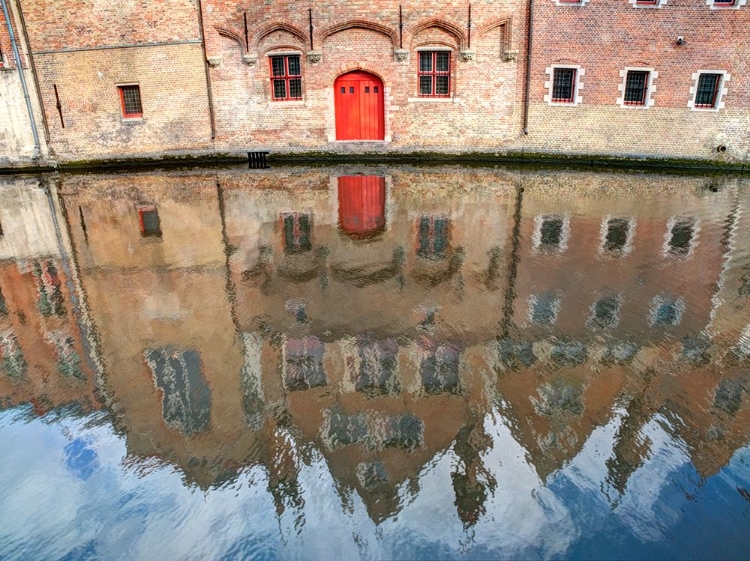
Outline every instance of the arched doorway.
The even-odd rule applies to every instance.
[[[384,93],[383,82],[375,75],[361,71],[353,71],[338,77],[334,83],[336,134],[336,140],[384,140]]]

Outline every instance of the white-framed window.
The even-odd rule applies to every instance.
[[[575,65],[554,65],[544,69],[549,78],[544,85],[548,92],[544,99],[545,102],[551,105],[557,105],[576,106],[582,103],[582,98],[581,91],[583,88],[582,78],[585,74],[585,70],[579,66]]]
[[[639,67],[628,67],[620,71],[620,76],[623,81],[618,87],[621,97],[618,98],[616,103],[624,108],[635,108],[646,109],[650,107],[654,104],[652,97],[656,89],[654,82],[658,77],[658,73],[653,68]]]
[[[636,8],[647,8],[645,9],[654,8],[660,8],[666,5],[668,0],[628,0],[629,4],[630,4]]]
[[[528,318],[531,323],[535,325],[550,326],[556,322],[560,306],[561,297],[558,291],[547,291],[541,293],[529,296],[528,301]]]
[[[602,222],[600,230],[600,253],[613,257],[623,257],[631,253],[633,249],[633,242],[636,224],[634,219],[629,217],[619,217],[607,216]]]
[[[606,329],[616,327],[620,321],[620,311],[622,303],[622,298],[620,294],[600,297],[592,304],[587,324],[591,329]]]
[[[698,111],[717,111],[725,107],[723,99],[727,92],[727,83],[731,80],[731,75],[722,70],[700,70],[692,75],[693,85],[690,90],[690,99],[688,102],[688,108]]]
[[[536,253],[551,254],[563,253],[567,248],[570,235],[570,230],[569,217],[566,215],[539,215],[535,217],[535,224],[534,231],[532,235],[533,248]]]
[[[583,6],[589,2],[589,0],[553,0],[554,4],[558,6]]]
[[[698,243],[699,225],[699,221],[692,217],[683,217],[673,217],[668,221],[664,241],[663,252],[665,256],[680,259],[689,259]]]
[[[649,315],[649,324],[654,327],[669,327],[679,325],[685,310],[685,305],[682,298],[677,298],[662,294],[655,296],[652,300]]]
[[[706,0],[706,4],[712,8],[710,9],[737,9],[745,5],[746,5],[747,0]]]

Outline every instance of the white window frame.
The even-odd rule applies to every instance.
[[[530,325],[542,327],[549,327],[555,325],[558,318],[561,305],[561,300],[562,294],[556,290],[546,291],[530,295],[527,302],[528,303],[527,316]],[[534,314],[534,309],[541,295],[548,292],[553,295],[551,310],[552,312],[552,320],[548,323],[538,323],[533,320]]]
[[[590,0],[567,1],[561,0],[552,0],[556,6],[579,7],[585,6]]]
[[[621,320],[621,311],[624,299],[621,293],[614,295],[598,295],[591,305],[589,315],[586,323],[588,328],[597,330],[606,329],[615,329],[619,324]],[[613,325],[604,327],[599,326],[596,322],[596,303],[605,298],[614,298],[617,303],[617,308],[615,312]]]
[[[620,71],[620,76],[622,80],[618,88],[620,95],[616,102],[621,108],[639,110],[647,109],[654,105],[653,94],[656,90],[654,82],[658,77],[658,72],[651,67],[627,67]],[[645,101],[643,105],[631,105],[625,104],[625,91],[627,79],[627,74],[632,71],[648,72],[648,81],[646,91]]]
[[[667,223],[662,252],[664,257],[680,261],[685,261],[691,258],[695,249],[699,243],[700,224],[700,220],[694,217],[688,216],[672,216]],[[686,254],[682,255],[676,254],[671,251],[670,241],[672,237],[672,230],[676,224],[681,221],[691,221],[693,228],[693,235],[690,241],[690,246]]]
[[[567,213],[563,214],[548,213],[550,214],[541,214],[534,217],[534,231],[532,236],[533,247],[534,253],[543,254],[550,254],[541,250],[541,228],[545,218],[561,218],[563,222],[560,242],[557,250],[551,254],[559,254],[564,253],[567,249],[570,236],[570,231],[569,216]]]
[[[641,3],[637,0],[628,0],[629,4],[631,4],[634,8],[641,9],[656,9],[664,7],[667,3],[668,0],[658,0],[654,3]]]
[[[581,79],[585,74],[585,69],[578,65],[556,64],[544,69],[549,78],[545,81],[544,85],[548,93],[544,96],[544,100],[548,105],[555,106],[575,107],[583,103],[581,92],[584,86]],[[552,101],[554,84],[554,73],[555,69],[572,69],[576,71],[574,86],[573,102],[568,102]]]
[[[600,229],[600,241],[598,251],[600,255],[604,256],[621,258],[630,254],[634,250],[633,241],[637,222],[633,217],[629,217],[612,215],[607,215],[602,221]],[[626,243],[618,254],[605,250],[606,238],[609,230],[608,226],[609,220],[618,219],[627,221],[629,225]]]
[[[681,297],[673,298],[660,294],[652,298],[649,314],[649,325],[652,327],[676,327],[681,323],[685,308],[684,300]],[[675,304],[676,312],[676,319],[674,323],[667,325],[661,324],[657,324],[657,320],[656,316],[659,308],[663,305],[669,303]]]
[[[692,74],[693,84],[690,89],[690,99],[687,104],[688,108],[694,111],[707,112],[717,112],[725,107],[724,97],[727,92],[726,83],[731,80],[731,74],[723,70],[718,70],[702,69]],[[697,92],[699,79],[701,74],[719,74],[723,77],[720,78],[721,82],[718,89],[715,106],[711,108],[701,107],[695,107],[695,103]]]
[[[706,0],[706,4],[713,10],[727,10],[738,9],[741,7],[746,5],[747,0],[735,0],[734,4],[730,6],[720,4],[716,5],[713,0]]]

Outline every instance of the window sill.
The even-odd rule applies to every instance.
[[[407,99],[407,103],[458,103],[462,102],[462,99],[458,97],[411,97]]]
[[[301,107],[305,106],[305,100],[295,100],[293,101],[270,101],[266,104],[268,108],[280,108]]]
[[[139,123],[143,121],[143,117],[121,117],[121,122],[124,123]]]

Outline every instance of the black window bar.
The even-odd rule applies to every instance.
[[[574,97],[576,70],[568,68],[555,68],[553,75],[552,102],[571,103],[575,101]]]
[[[624,105],[646,105],[646,98],[649,73],[648,71],[628,71],[626,81],[624,96]]]
[[[714,108],[716,105],[721,78],[721,74],[716,74],[704,73],[699,76],[694,107],[699,108]]]

